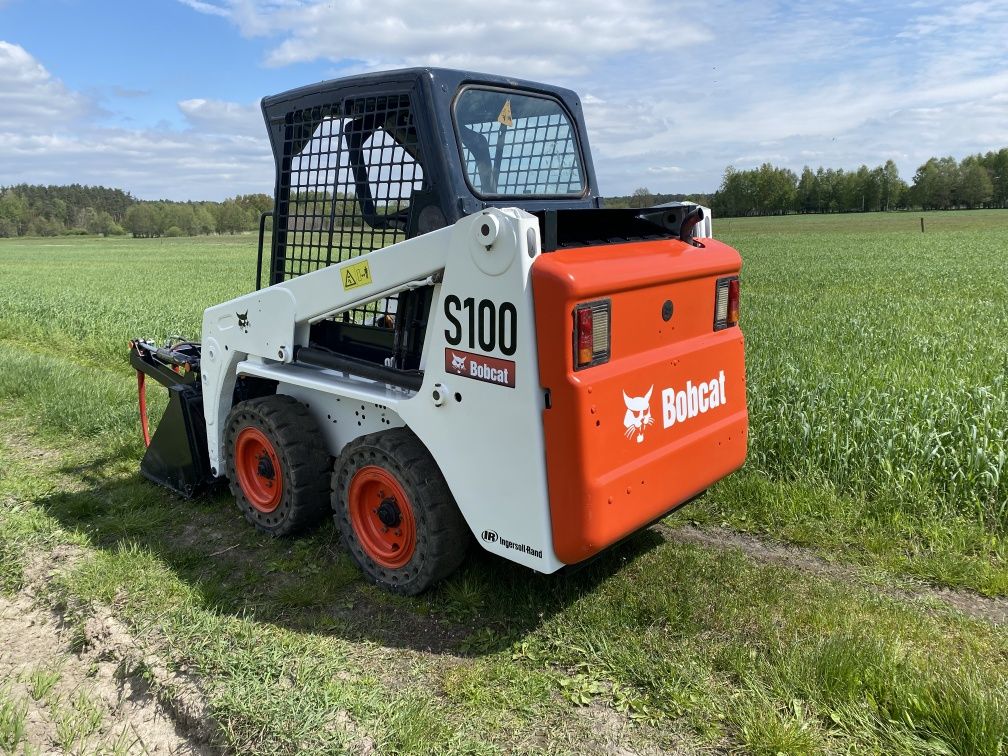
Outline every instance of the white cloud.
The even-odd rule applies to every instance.
[[[665,165],[661,166],[650,166],[646,169],[648,173],[658,175],[675,174],[680,173],[684,170],[681,167],[672,165]]]
[[[193,98],[177,104],[189,128],[181,129],[157,128],[131,129],[111,128],[97,124],[93,117],[101,112],[89,98],[64,86],[21,46],[0,41],[0,135],[4,154],[0,169],[0,186],[21,183],[82,183],[121,187],[143,198],[199,199],[270,190],[273,182],[273,165],[258,106]]]
[[[265,138],[265,129],[259,103],[246,106],[233,102],[195,98],[178,102],[178,106],[186,120],[192,127],[204,133],[224,135],[238,135]]]
[[[93,108],[81,95],[67,89],[60,81],[55,78],[21,46],[0,40],[0,129],[32,129],[59,119],[71,119],[81,116]]]
[[[227,9],[219,7],[211,3],[198,0],[178,0],[183,4],[197,11],[210,15],[214,15],[227,18],[231,15]]]
[[[353,61],[369,69],[409,66],[435,66],[478,69],[519,76],[586,72],[599,61],[644,50],[659,53],[710,39],[710,33],[690,16],[692,5],[681,2],[661,4],[653,0],[623,5],[606,0],[581,0],[576,4],[555,0],[499,0],[490,6],[461,0],[451,0],[435,5],[384,0],[337,0],[333,2],[295,2],[232,0],[210,4],[201,0],[181,0],[198,11],[230,18],[245,36],[282,37],[267,55],[266,62],[276,66],[322,60],[345,64]]]
[[[953,29],[964,29],[991,22],[1003,22],[1008,11],[1002,2],[987,2],[979,1],[944,7],[939,12],[922,14],[914,18],[898,36],[911,39],[944,34]]]

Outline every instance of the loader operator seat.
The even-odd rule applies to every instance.
[[[460,138],[464,146],[474,157],[481,187],[486,187],[489,193],[496,193],[496,183],[487,140],[481,135],[468,126],[460,124],[458,130]]]

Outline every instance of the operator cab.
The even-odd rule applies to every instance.
[[[275,204],[268,282],[274,284],[446,226],[488,206],[517,207],[540,216],[544,251],[561,247],[678,236],[689,208],[664,208],[647,211],[602,210],[580,100],[572,90],[525,81],[458,70],[419,68],[334,79],[262,99],[262,106],[276,162]],[[309,345],[344,356],[406,371],[422,370],[422,349],[433,288],[427,285],[363,305],[312,325]]]

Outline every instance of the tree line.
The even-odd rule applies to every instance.
[[[69,232],[105,234],[122,232],[121,224],[129,207],[138,200],[127,193],[114,188],[84,186],[77,184],[66,186],[39,186],[23,184],[9,187],[0,187],[0,237],[23,236],[53,236]]]
[[[66,234],[124,235],[128,233],[136,237],[189,236],[214,233],[235,233],[256,229],[261,212],[272,210],[274,200],[267,194],[240,195],[222,202],[143,201],[122,190],[97,186],[46,186],[22,184],[0,188],[0,237],[29,236],[56,236]]]
[[[766,163],[749,171],[726,167],[719,187],[713,194],[656,194],[643,187],[626,196],[606,198],[607,207],[647,207],[672,201],[693,201],[711,207],[716,217],[736,216],[925,209],[1008,207],[1008,148],[955,160],[951,157],[931,158],[918,168],[910,184],[903,181],[893,160],[873,168],[863,165],[855,171],[805,167],[800,174]],[[22,184],[0,188],[0,237],[73,234],[130,235],[137,237],[185,236],[215,233],[235,233],[256,229],[260,214],[273,208],[273,198],[266,194],[240,195],[222,202],[142,201],[119,189],[96,186],[47,186]],[[292,196],[288,209],[292,229],[323,230],[332,225],[359,228],[364,222],[355,198],[341,195],[303,193]],[[385,202],[375,209],[385,214],[396,210],[397,202]]]
[[[130,207],[123,222],[124,230],[137,238],[192,236],[216,233],[221,234],[231,234],[254,230],[258,227],[260,213],[273,210],[273,198],[265,194],[238,195],[222,202],[172,202],[166,201],[138,202]]]
[[[1008,147],[998,151],[969,156],[958,162],[953,157],[931,158],[917,169],[910,185],[903,181],[893,160],[874,168],[863,165],[855,171],[805,167],[799,175],[787,168],[780,168],[768,163],[752,170],[739,170],[729,166],[725,169],[720,186],[713,194],[671,195],[654,194],[644,187],[625,197],[606,198],[608,207],[645,207],[670,201],[692,201],[711,207],[715,217],[767,215],[798,213],[864,212],[910,209],[939,210],[962,208],[1008,208]]]

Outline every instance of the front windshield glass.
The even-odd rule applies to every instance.
[[[560,103],[552,98],[513,91],[472,87],[464,90],[455,102],[455,121],[466,177],[475,193],[482,196],[581,196],[586,189],[579,147],[569,116]]]

